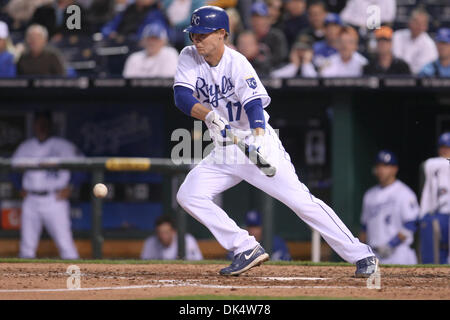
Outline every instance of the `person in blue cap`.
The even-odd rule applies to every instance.
[[[255,210],[251,210],[246,213],[245,220],[245,225],[249,235],[254,237],[258,242],[262,241],[263,235],[263,231],[262,218],[260,213]],[[272,249],[271,260],[280,261],[278,260],[291,261],[291,256],[289,250],[285,242],[280,236],[274,235],[272,239]],[[234,253],[230,252],[227,256],[231,259]]]
[[[443,264],[450,263],[449,245],[450,241],[449,231],[450,215],[450,131],[441,134],[438,140],[438,157],[434,157],[429,159],[424,162],[421,169],[424,182],[420,202],[420,212],[421,216],[420,231],[420,246],[421,262],[426,264],[430,263],[439,264]]]
[[[373,172],[378,181],[377,185],[369,189],[365,194],[363,200],[361,220],[362,230],[360,234],[360,241],[366,241],[371,246],[382,264],[417,264],[417,258],[415,251],[411,247],[413,242],[419,216],[419,206],[415,193],[405,184],[401,181],[397,179],[398,165],[398,161],[396,155],[392,152],[388,150],[382,150],[376,155],[375,166]]]
[[[421,76],[436,77],[450,77],[450,28],[440,28],[438,31],[435,39],[439,57],[438,59],[424,66],[422,70],[419,75]]]
[[[325,26],[325,39],[320,41],[315,42],[313,45],[314,59],[314,63],[316,66],[320,66],[324,63],[325,59],[336,53],[337,53],[337,48],[339,37],[340,32],[343,24],[338,14],[333,13],[329,13],[326,17],[324,22]]]

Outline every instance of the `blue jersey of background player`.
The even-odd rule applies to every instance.
[[[260,242],[262,240],[263,230],[261,214],[258,211],[252,210],[247,213],[245,219],[245,225],[247,230],[250,235],[255,237],[256,241]],[[291,256],[289,250],[285,242],[280,236],[274,235],[272,239],[272,249],[271,260],[280,260],[291,261]],[[233,252],[229,252],[226,256],[230,259],[234,258],[233,257]]]

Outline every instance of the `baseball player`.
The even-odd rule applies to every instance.
[[[377,155],[374,169],[374,173],[379,183],[367,191],[363,198],[363,206],[361,220],[363,231],[360,238],[363,240],[367,237],[367,243],[373,248],[381,263],[388,264],[417,264],[417,258],[415,252],[410,246],[413,241],[413,235],[416,230],[419,216],[419,206],[415,193],[405,184],[396,178],[398,170],[398,160],[394,153],[387,150],[382,150]]]
[[[229,32],[229,21],[225,11],[215,6],[204,6],[194,11],[191,17],[191,25],[184,30],[189,33],[194,45],[185,47],[180,54],[174,84],[174,96],[176,106],[188,115],[204,121],[215,143],[214,150],[190,171],[177,194],[178,203],[191,215],[208,228],[225,249],[235,253],[231,265],[220,270],[220,275],[238,275],[268,260],[269,256],[256,240],[246,230],[242,229],[218,206],[213,201],[213,197],[244,180],[284,203],[309,225],[320,232],[322,236],[335,251],[345,260],[357,264],[356,277],[367,277],[378,270],[378,261],[370,247],[360,242],[352,234],[330,207],[312,195],[304,184],[299,181],[289,157],[277,135],[268,122],[269,116],[264,109],[270,104],[270,98],[255,71],[243,55],[224,45]],[[230,130],[249,145],[251,149],[257,150],[271,164],[277,168],[276,176],[271,177],[264,175],[243,153],[235,144],[228,143],[225,130]]]
[[[450,164],[448,159],[450,159],[450,132],[445,132],[439,137],[438,144],[439,148],[438,151],[439,157],[431,158],[425,161],[423,165],[424,183],[421,196],[420,207],[421,220],[420,227],[420,234],[421,262],[441,264],[450,263],[449,250],[450,196]]]
[[[78,254],[72,238],[70,218],[70,205],[68,199],[71,190],[69,184],[71,175],[69,170],[29,170],[24,172],[22,179],[22,194],[24,198],[22,206],[21,227],[20,258],[34,258],[43,226],[55,242],[62,259],[78,259]],[[12,161],[22,158],[35,158],[39,159],[50,158],[66,158],[78,156],[76,146],[64,139],[51,136],[51,115],[45,112],[35,113],[34,127],[35,137],[22,142],[13,155]]]

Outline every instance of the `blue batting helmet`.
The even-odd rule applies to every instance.
[[[439,147],[443,146],[450,147],[450,131],[448,132],[446,132],[440,135],[438,142]]]
[[[192,13],[190,26],[185,29],[184,28],[184,32],[204,34],[213,32],[220,29],[225,29],[226,32],[229,33],[229,19],[226,11],[221,8],[214,6],[204,6],[197,9]]]

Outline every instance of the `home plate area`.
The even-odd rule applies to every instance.
[[[217,273],[226,263],[222,264],[154,263],[145,264],[89,263],[50,263],[29,262],[25,263],[0,263],[0,275],[2,282],[0,289],[0,299],[144,299],[206,296],[213,298],[222,296],[233,297],[277,298],[281,297],[292,298],[321,298],[408,299],[450,299],[450,268],[445,266],[439,267],[405,267],[381,266],[378,282],[354,277],[355,267],[344,265],[318,266],[296,265],[277,265],[267,264],[254,268],[238,277],[223,277]]]

